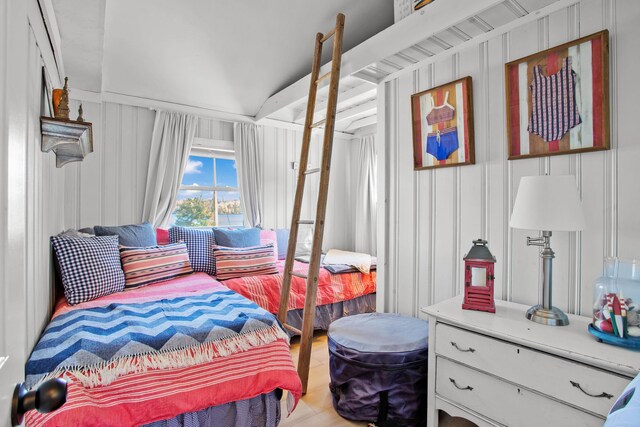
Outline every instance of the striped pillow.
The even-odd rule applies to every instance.
[[[274,258],[274,251],[273,244],[241,248],[232,248],[213,245],[213,251],[216,267],[216,278],[220,281],[238,277],[277,274],[278,272]]]
[[[125,289],[131,289],[157,282],[168,280],[180,276],[192,273],[193,271],[189,260],[186,243],[177,243],[160,246],[136,248],[120,246],[120,256],[125,278]]]

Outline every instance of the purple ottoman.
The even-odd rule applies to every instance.
[[[380,426],[426,426],[426,420],[428,342],[428,321],[393,314],[379,313],[368,313],[341,318],[330,325],[328,332],[328,341],[330,364],[330,389],[332,393],[334,409],[343,417],[355,421],[375,422]]]

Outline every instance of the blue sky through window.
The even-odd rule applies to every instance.
[[[194,156],[190,156],[186,166],[182,181],[182,185],[194,185],[212,187],[214,183],[213,180],[213,164],[214,160],[213,158]]]
[[[235,160],[229,159],[221,159],[216,159],[216,183],[218,187],[229,187],[236,188],[238,187],[237,178],[237,173],[235,165]]]
[[[231,159],[225,159],[194,156],[190,156],[183,176],[182,185],[193,185],[209,187],[214,186],[213,172],[214,170],[214,160],[216,167],[216,187],[227,187],[238,188],[237,173],[235,165],[235,160]]]

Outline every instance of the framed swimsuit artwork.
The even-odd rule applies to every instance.
[[[509,159],[516,159],[602,150],[609,149],[610,144],[608,79],[608,30],[588,36],[505,64],[507,116],[507,132]]]
[[[474,138],[472,94],[472,77],[467,77],[412,95],[411,100],[414,161],[414,169],[418,170],[454,166],[466,165],[475,163],[474,150]]]

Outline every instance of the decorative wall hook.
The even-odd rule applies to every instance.
[[[67,386],[67,382],[63,379],[55,378],[44,382],[36,389],[29,391],[23,383],[16,384],[12,400],[11,415],[12,426],[18,426],[22,423],[24,415],[27,411],[35,409],[42,413],[46,413],[54,411],[62,406],[66,402]]]

